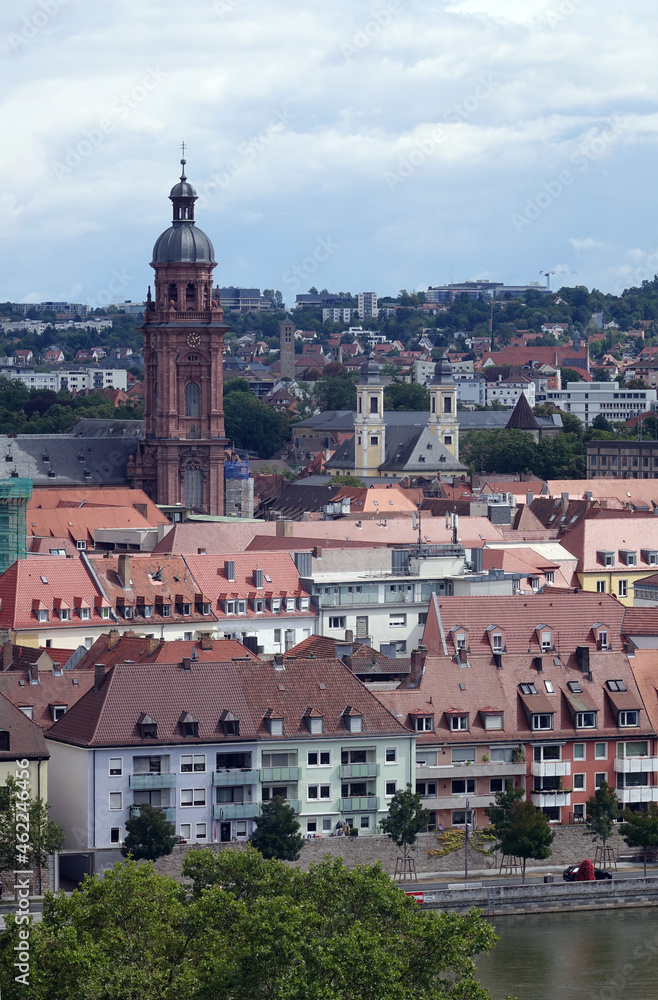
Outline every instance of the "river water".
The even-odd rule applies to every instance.
[[[478,960],[478,979],[489,989],[494,1000],[504,1000],[509,994],[519,1000],[658,1000],[658,907],[524,916],[503,916],[494,919],[495,930],[500,939],[490,955]]]

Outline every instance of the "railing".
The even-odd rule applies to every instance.
[[[339,778],[370,778],[377,777],[380,772],[379,764],[375,763],[358,763],[360,764],[342,765],[339,768]]]
[[[267,768],[260,768],[260,782],[290,781],[298,781],[300,776],[300,767],[289,767]]]
[[[354,812],[377,811],[379,807],[379,798],[375,796],[353,796],[339,799],[339,808],[341,812]]]
[[[635,786],[630,788],[620,789],[616,789],[616,793],[619,800],[624,804],[639,803],[658,802],[658,786],[650,786]]]
[[[259,774],[258,769],[243,768],[245,769],[230,769],[213,772],[213,786],[237,786],[247,784],[253,784],[257,782]]]
[[[258,815],[259,807],[257,803],[227,803],[216,804],[213,809],[213,817],[215,820],[230,819],[244,819],[253,818]]]
[[[168,822],[175,823],[176,815],[176,808],[172,806],[170,807],[155,807],[161,809],[165,816],[165,818]],[[129,806],[131,817],[139,815],[141,807],[140,805],[132,804]]]
[[[176,773],[161,773],[159,774],[131,774],[129,777],[129,788],[135,790],[148,790],[166,788],[172,788],[176,786],[177,778]]]
[[[658,771],[658,758],[654,757],[645,756],[643,757],[630,757],[624,758],[616,757],[614,761],[614,770],[618,773],[636,773]]]
[[[533,761],[531,767],[531,775],[541,777],[554,777],[567,776],[571,775],[571,762],[567,761],[557,761],[535,762]]]
[[[440,764],[434,765],[416,764],[415,776],[416,780],[479,777],[505,777],[522,775],[526,774],[526,763],[524,761],[515,763],[505,762],[500,763],[482,762],[478,763],[472,762],[460,764]]]
[[[540,792],[532,792],[531,797],[532,803],[539,808],[546,807],[558,807],[571,805],[571,793],[557,790],[553,791],[544,790]]]

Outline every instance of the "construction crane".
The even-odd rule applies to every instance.
[[[546,277],[546,286],[547,290],[550,290],[550,279],[551,275],[558,274],[576,274],[577,272],[564,269],[560,270],[540,270],[539,274]]]

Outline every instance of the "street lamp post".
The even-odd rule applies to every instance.
[[[464,860],[465,882],[468,878],[468,840],[469,842],[471,824],[469,822],[469,813],[470,799],[466,799],[465,826],[465,849]]]

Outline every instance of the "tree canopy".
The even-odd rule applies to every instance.
[[[599,838],[605,851],[607,841],[612,834],[614,821],[619,817],[619,801],[614,788],[604,782],[589,799],[586,804],[587,828],[592,834],[594,839]]]
[[[281,797],[275,796],[270,800],[263,803],[259,814],[254,820],[256,828],[252,834],[251,843],[266,859],[275,859],[291,861],[297,860],[301,852],[303,841],[300,831],[300,825],[291,806]]]
[[[429,820],[429,811],[423,807],[421,796],[412,790],[411,785],[407,785],[406,789],[397,791],[390,801],[388,814],[381,824],[382,830],[403,852],[406,858],[410,847],[416,842],[417,834],[426,828]]]
[[[627,808],[624,812],[624,821],[618,830],[629,847],[640,847],[643,851],[643,859],[644,877],[646,877],[647,849],[658,847],[658,806],[654,803],[649,803],[645,811],[633,811]]]
[[[125,822],[127,834],[121,852],[125,857],[130,855],[136,860],[142,859],[155,860],[162,856],[171,854],[174,846],[177,841],[174,824],[167,821],[164,810],[145,803],[140,808],[138,813]]]
[[[267,459],[271,457],[290,440],[290,430],[288,420],[259,400],[251,392],[246,382],[241,379],[233,379],[226,383],[224,394],[225,433],[227,438],[234,443],[236,447],[256,452],[259,457]]]
[[[522,880],[525,881],[527,859],[543,860],[551,856],[551,846],[555,836],[544,813],[528,801],[523,800],[523,789],[512,788],[495,794],[495,805],[489,807],[485,810],[498,841],[498,846],[502,854],[522,858]]]
[[[496,940],[493,929],[476,909],[465,915],[423,910],[393,884],[379,865],[362,865],[350,871],[340,859],[327,859],[305,871],[262,858],[256,850],[214,852],[207,849],[188,853],[182,873],[193,880],[192,896],[172,879],[155,873],[152,863],[120,862],[101,877],[88,877],[73,894],[47,894],[42,922],[31,927],[29,990],[15,980],[14,960],[19,929],[12,914],[7,917],[8,930],[0,935],[0,982],[3,1000],[70,1000],[76,998],[104,1000],[347,1000],[486,1000],[490,996],[476,981],[473,957],[490,949]]]

